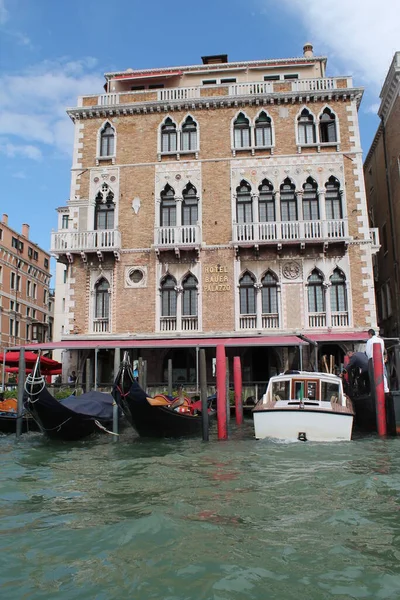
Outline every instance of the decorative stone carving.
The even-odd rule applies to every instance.
[[[300,265],[294,261],[290,261],[284,265],[282,270],[283,276],[287,279],[293,280],[298,278],[300,274]]]

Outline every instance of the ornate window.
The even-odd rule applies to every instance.
[[[259,191],[259,222],[273,222],[276,220],[275,215],[275,200],[274,195],[273,186],[269,180],[264,179],[258,189]]]
[[[107,230],[114,229],[114,212],[115,208],[114,199],[114,194],[106,183],[103,184],[96,197],[95,212],[95,230]]]
[[[195,187],[190,183],[183,189],[182,215],[182,225],[196,225],[198,221],[198,202],[197,191]]]
[[[262,314],[278,314],[278,296],[277,279],[271,272],[267,272],[262,279]]]
[[[190,115],[185,120],[182,126],[181,133],[181,151],[183,152],[196,151],[198,147],[197,124]]]
[[[342,219],[343,217],[340,184],[338,180],[335,177],[331,176],[326,184],[325,205],[326,203],[326,219]]]
[[[336,118],[334,113],[327,106],[322,113],[320,117],[319,123],[320,141],[322,143],[337,142]]]
[[[325,293],[324,295],[323,277],[318,269],[314,269],[310,275],[308,279],[308,307],[309,313],[325,313]]]
[[[318,187],[316,181],[310,177],[309,177],[303,186],[303,198],[302,202],[303,210],[303,220],[308,221],[315,220],[319,220],[320,217],[319,212],[318,191]]]
[[[106,123],[101,131],[100,136],[100,157],[110,157],[114,156],[115,148],[115,131],[110,123]]]
[[[249,119],[245,117],[244,113],[240,113],[234,122],[234,145],[235,149],[242,148],[248,148],[251,146],[250,137],[250,124]]]
[[[241,224],[246,223],[250,223],[253,221],[252,208],[251,187],[250,184],[243,180],[242,180],[240,184],[236,189],[237,195],[237,223]]]
[[[176,208],[175,193],[173,188],[168,184],[167,184],[161,194],[160,217],[160,225],[165,227],[169,227],[176,226]]]
[[[316,135],[314,119],[313,115],[308,111],[305,107],[300,114],[298,118],[298,143],[301,145],[305,145],[312,144],[316,142]]]
[[[161,153],[173,152],[177,152],[177,130],[175,124],[170,117],[167,117],[163,124],[161,128]]]
[[[242,277],[239,282],[240,304],[240,314],[245,315],[256,315],[256,305],[255,288],[254,286],[255,282],[255,277],[248,272],[246,272]]]
[[[295,191],[295,187],[289,178],[286,178],[282,184],[280,188],[281,219],[283,222],[288,221],[298,221],[297,200]]]
[[[271,118],[267,115],[265,111],[262,111],[255,121],[255,147],[268,147],[272,146],[272,131]]]
[[[182,284],[183,291],[182,306],[182,316],[197,316],[198,307],[197,302],[198,298],[197,285],[198,283],[196,278],[190,273],[184,280]]]
[[[109,289],[110,287],[108,281],[103,278],[95,285],[95,319],[109,319],[109,296],[110,298]]]
[[[168,275],[164,279],[161,285],[161,315],[164,317],[172,316],[176,316],[177,308],[177,302],[176,281],[172,276]]]
[[[346,282],[346,278],[343,272],[337,267],[330,278],[331,288],[330,294],[331,304],[331,312],[347,312],[348,308],[347,297]]]

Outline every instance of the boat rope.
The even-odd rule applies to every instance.
[[[41,427],[44,431],[53,431],[55,430],[60,431],[62,426],[70,420],[73,418],[71,417],[68,418],[60,424],[53,428],[49,428]]]
[[[129,394],[130,393],[128,389],[128,392],[124,393],[123,392],[119,385],[116,386],[118,392],[119,392],[122,398],[126,398]]]
[[[35,377],[33,374],[29,374],[26,379],[24,386],[24,390],[28,396],[29,402],[34,403],[39,399],[37,397],[36,400],[32,400],[32,397],[37,396],[42,392],[46,385],[46,382],[44,376]],[[37,388],[39,386],[41,387],[35,392],[32,391],[33,387]]]
[[[94,423],[102,430],[107,433],[112,435],[119,436],[119,433],[116,433],[109,430],[102,425],[98,420],[94,420]]]

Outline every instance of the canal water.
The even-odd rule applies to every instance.
[[[193,440],[141,440],[130,430],[125,430],[116,444],[105,434],[80,443],[57,443],[44,440],[39,433],[29,433],[17,441],[14,436],[0,436],[0,599],[5,600],[247,600],[400,599],[400,439],[381,440],[373,436],[338,444],[284,443],[252,440],[252,423],[247,423],[242,430],[233,432],[230,441],[218,442],[213,431],[209,443]]]

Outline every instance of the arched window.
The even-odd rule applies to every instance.
[[[249,119],[247,119],[243,113],[240,113],[234,122],[234,148],[247,148],[251,146],[250,139],[250,126]]]
[[[267,272],[262,279],[262,314],[278,314],[278,295],[277,280],[275,276],[271,273]]]
[[[264,179],[258,189],[259,191],[259,222],[275,222],[275,200],[274,195],[273,186],[269,180]]]
[[[102,278],[95,286],[95,319],[109,319],[109,296],[110,298],[109,289],[109,284],[106,279]]]
[[[251,186],[246,181],[242,180],[240,184],[236,189],[237,195],[237,223],[241,224],[246,223],[251,223],[253,220],[252,209]]]
[[[343,219],[340,185],[339,181],[335,177],[331,176],[326,184],[326,192],[325,196],[326,210],[326,215],[327,219]]]
[[[286,178],[282,184],[280,188],[281,219],[283,222],[288,221],[298,221],[297,200],[295,192],[295,187],[289,178]]]
[[[161,152],[177,152],[177,135],[176,126],[170,117],[167,117],[164,123],[161,128]]]
[[[110,123],[106,123],[101,131],[100,138],[100,157],[110,157],[114,156],[115,146],[115,131]]]
[[[314,269],[308,279],[308,307],[309,313],[325,313],[325,297],[323,283],[323,278],[320,272],[316,269]]]
[[[114,212],[115,208],[114,199],[114,195],[107,184],[104,182],[96,197],[95,212],[95,230],[107,230],[114,229]]]
[[[347,297],[346,283],[346,279],[344,273],[337,267],[330,278],[331,288],[330,294],[331,302],[331,312],[347,312],[348,308]]]
[[[197,139],[197,124],[190,115],[185,120],[182,126],[181,135],[181,151],[196,151],[198,146]]]
[[[303,198],[302,202],[303,210],[303,220],[309,221],[312,220],[319,220],[320,216],[319,215],[318,188],[316,181],[313,178],[309,177],[303,186]]]
[[[177,293],[175,289],[176,285],[176,280],[172,276],[168,275],[163,281],[161,287],[161,301],[162,299],[161,314],[163,316],[176,316],[177,304]]]
[[[336,142],[337,140],[336,120],[335,115],[327,106],[320,117],[319,127],[320,133],[320,142],[323,143]]]
[[[272,135],[271,118],[267,115],[265,111],[262,111],[255,121],[255,145],[258,147],[268,147],[272,146]]]
[[[182,225],[196,225],[198,221],[198,202],[197,191],[195,187],[190,183],[183,189],[182,216]]]
[[[249,314],[253,315],[256,314],[256,309],[255,288],[254,286],[255,280],[254,276],[247,272],[242,277],[239,282],[240,300],[240,314],[244,315]]]
[[[298,141],[300,145],[312,144],[316,142],[316,136],[314,118],[310,112],[305,108],[304,108],[298,118]]]
[[[194,276],[190,274],[185,279],[182,284],[183,290],[182,308],[182,312],[183,316],[197,316],[197,300],[198,296],[197,289],[197,280]]]
[[[168,184],[167,184],[161,194],[160,217],[160,225],[166,227],[171,227],[176,226],[176,210],[175,193],[173,188]]]

